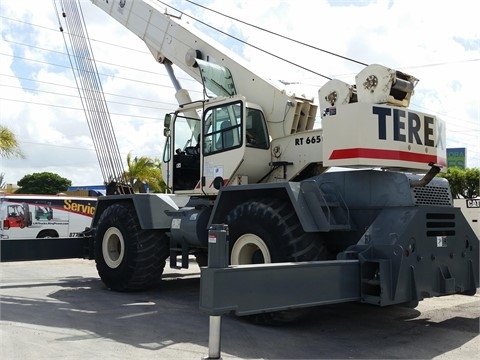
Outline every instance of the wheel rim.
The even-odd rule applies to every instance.
[[[266,244],[261,238],[254,234],[249,233],[243,235],[239,237],[233,246],[231,253],[231,265],[237,265],[259,263],[271,263],[271,257],[270,252]],[[264,258],[262,260],[260,256]]]
[[[117,268],[121,263],[124,257],[125,249],[124,243],[124,239],[122,233],[116,228],[111,226],[105,233],[103,238],[102,247],[102,251],[103,257],[107,266],[111,268]]]

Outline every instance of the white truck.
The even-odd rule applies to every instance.
[[[77,197],[46,195],[12,195],[0,195],[0,238],[7,240],[30,238],[45,238],[72,237],[76,236],[90,226],[95,211],[96,201],[96,197]]]

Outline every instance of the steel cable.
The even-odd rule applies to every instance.
[[[118,183],[127,185],[125,173],[108,108],[93,54],[82,11],[76,0],[61,0],[62,13],[67,29],[71,52],[70,53],[57,9],[57,15],[66,46],[69,59],[72,68],[82,104],[85,114],[105,184]],[[117,187],[120,192],[124,191],[125,187]],[[72,65],[74,61],[76,66]]]

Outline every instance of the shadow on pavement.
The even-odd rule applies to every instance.
[[[199,275],[181,277],[168,277],[161,282],[158,287],[145,292],[119,293],[108,290],[98,278],[67,277],[60,280],[34,284],[6,285],[1,287],[1,321],[7,321],[81,330],[85,335],[77,336],[66,335],[58,341],[82,340],[81,338],[103,338],[137,347],[154,351],[180,343],[189,343],[208,348],[208,315],[199,310]],[[303,320],[280,326],[259,326],[232,315],[224,316],[222,324],[222,353],[241,358],[289,359],[350,358],[406,358],[410,359],[431,358],[461,346],[479,334],[479,318],[467,318],[460,315],[436,323],[417,310],[398,307],[381,308],[355,303],[314,307]],[[55,286],[55,290],[42,298],[36,298],[7,294],[16,288],[43,287]]]

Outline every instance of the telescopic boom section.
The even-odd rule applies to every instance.
[[[142,39],[146,44],[155,59],[161,63],[168,61],[178,67],[200,83],[202,83],[201,73],[197,64],[197,59],[225,67],[231,72],[235,86],[236,93],[245,96],[247,100],[257,104],[262,108],[269,126],[270,136],[274,139],[298,132],[313,129],[317,106],[313,104],[313,100],[289,95],[284,90],[250,70],[252,66],[220,44],[200,33],[180,19],[167,14],[163,8],[153,1],[113,1],[93,0],[92,2]]]

